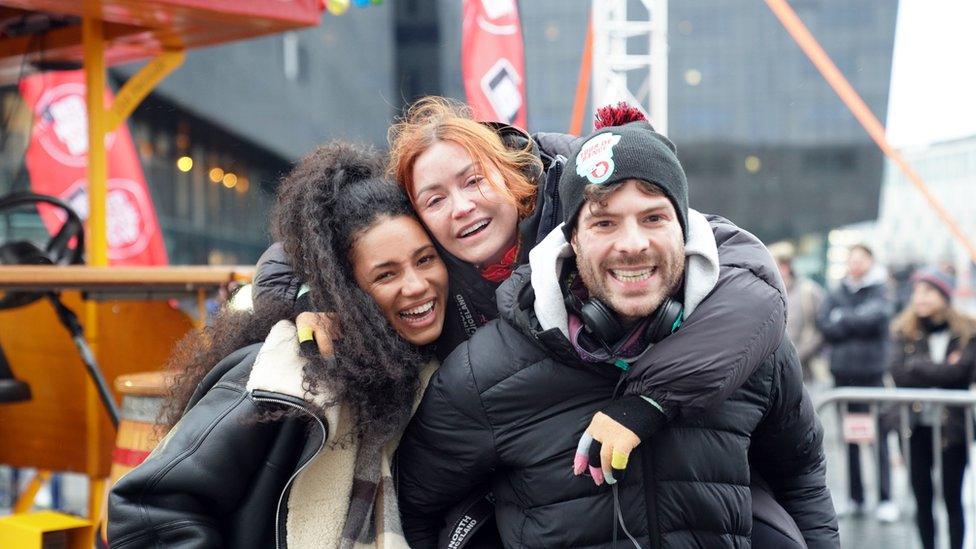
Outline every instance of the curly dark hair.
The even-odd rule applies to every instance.
[[[176,343],[165,366],[169,394],[162,407],[159,420],[160,427],[165,432],[172,428],[182,415],[200,381],[222,360],[235,351],[248,345],[264,341],[274,324],[282,319],[294,319],[293,304],[282,301],[274,301],[254,312],[238,310],[227,307],[220,310],[211,326],[190,332]],[[270,410],[259,420],[271,419],[279,410]]]
[[[343,336],[334,342],[335,361],[314,353],[302,353],[307,360],[304,370],[305,388],[311,395],[326,391],[335,397],[325,405],[340,404],[350,406],[359,419],[352,432],[341,437],[378,433],[381,437],[396,431],[407,420],[419,385],[419,370],[428,357],[425,351],[406,342],[395,332],[374,300],[355,283],[350,256],[351,247],[362,233],[385,219],[403,216],[416,217],[404,192],[393,181],[384,178],[384,158],[372,148],[336,141],[317,149],[307,157],[282,181],[272,213],[272,233],[282,243],[295,269],[309,285],[312,305],[317,311],[330,311]],[[178,421],[201,380],[223,359],[243,346],[264,341],[276,321],[295,318],[294,303],[277,299],[251,312],[222,308],[210,327],[192,332],[177,342],[166,367],[170,374],[170,394],[163,407],[160,422],[168,430]],[[290,409],[266,409],[257,421],[269,421],[290,413]]]
[[[281,241],[297,272],[310,287],[311,302],[315,310],[331,312],[342,336],[334,342],[335,360],[326,360],[319,356],[310,357],[305,368],[305,387],[312,395],[326,391],[334,395],[336,402],[351,406],[357,415],[357,436],[369,432],[392,433],[409,415],[419,384],[419,370],[428,357],[423,351],[403,340],[390,325],[376,302],[355,283],[350,254],[353,245],[364,232],[383,220],[403,216],[416,217],[408,199],[396,183],[383,175],[384,158],[372,148],[336,141],[319,148],[305,158],[281,183],[272,213],[273,236]]]

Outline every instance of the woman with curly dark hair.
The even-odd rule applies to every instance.
[[[149,458],[117,483],[110,494],[109,535],[112,547],[284,547],[404,547],[390,469],[392,453],[435,363],[428,358],[428,346],[441,334],[447,291],[447,270],[401,189],[382,176],[382,159],[372,150],[337,142],[317,149],[282,182],[273,215],[273,230],[284,246],[267,251],[255,276],[259,291],[254,313],[224,311],[209,330],[189,336],[179,346],[169,367],[179,373],[169,408],[169,420],[179,419]],[[301,351],[293,318],[307,300],[313,309],[335,311],[332,320],[345,337],[335,343],[333,357]],[[285,257],[298,258],[295,267],[310,288],[304,297]]]

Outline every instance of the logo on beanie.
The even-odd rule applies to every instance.
[[[620,140],[622,136],[607,132],[596,136],[588,140],[582,147],[576,158],[576,172],[579,176],[584,177],[592,184],[600,184],[606,182],[614,172],[615,166],[613,159],[613,148]]]

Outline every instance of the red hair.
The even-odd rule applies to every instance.
[[[474,120],[467,106],[444,97],[430,96],[420,99],[409,107],[404,116],[391,127],[388,133],[390,148],[389,172],[414,200],[414,185],[413,170],[417,158],[433,144],[440,141],[455,143],[465,150],[493,188],[517,208],[520,218],[526,218],[535,207],[537,184],[525,174],[541,172],[541,162],[530,147],[520,150],[511,150],[507,148],[498,134],[489,127]],[[503,180],[499,182],[488,176],[490,167],[497,170]]]

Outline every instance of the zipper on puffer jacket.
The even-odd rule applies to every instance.
[[[317,450],[307,459],[299,465],[286,483],[280,495],[276,509],[275,526],[275,540],[277,549],[287,546],[287,541],[283,542],[281,536],[283,529],[281,523],[281,509],[286,495],[295,479],[304,469],[323,450],[328,435],[328,431],[322,419],[316,414],[311,411],[308,407],[285,396],[278,396],[273,393],[260,391],[255,391],[251,397],[256,401],[284,405],[300,411],[310,416],[318,425],[322,433],[321,441]]]
[[[547,184],[550,177],[553,177],[557,183],[553,188],[553,192],[551,198],[553,206],[548,227],[550,230],[555,228],[558,224],[560,215],[559,191],[558,184],[563,168],[563,163],[555,159],[546,174]]]

